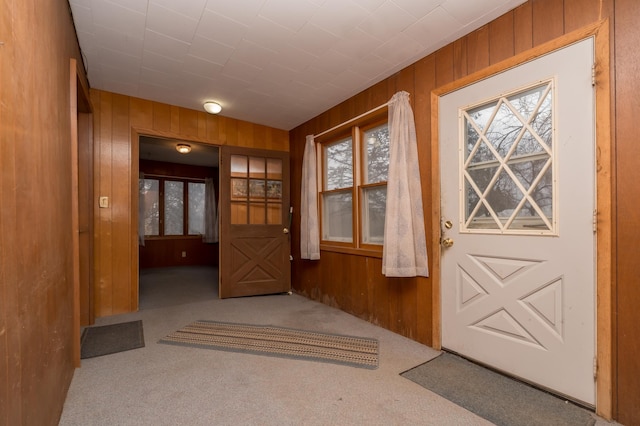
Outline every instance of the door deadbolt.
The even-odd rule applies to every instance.
[[[444,227],[447,229],[451,229],[453,226],[452,222],[448,220],[444,222]]]

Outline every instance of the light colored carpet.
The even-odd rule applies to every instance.
[[[436,357],[437,351],[338,310],[294,294],[218,300],[214,271],[204,268],[170,269],[143,271],[141,287],[141,312],[102,318],[96,324],[100,325],[143,319],[146,344],[144,348],[83,360],[81,368],[76,370],[59,424],[63,426],[78,425],[406,425],[491,425],[485,420],[399,375],[405,371]],[[380,344],[379,369],[372,370],[322,363],[159,344],[158,340],[175,330],[199,319],[243,323],[262,324],[376,338]],[[163,299],[161,287],[168,289],[169,299]],[[176,294],[182,294],[173,305],[170,300]]]

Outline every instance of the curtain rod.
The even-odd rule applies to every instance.
[[[335,130],[346,125],[351,123],[372,113],[389,105],[390,101],[385,103],[366,112],[360,115],[335,126],[318,134],[312,136],[315,138],[322,136]]]

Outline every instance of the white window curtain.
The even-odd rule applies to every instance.
[[[204,225],[205,233],[203,237],[203,242],[208,243],[217,243],[219,240],[218,217],[216,203],[216,198],[215,187],[213,178],[205,178],[205,212],[204,217],[205,223]]]
[[[428,276],[428,268],[421,186],[418,162],[416,135],[413,112],[409,102],[409,94],[403,91],[395,94],[389,102],[388,113],[388,123],[390,135],[390,151],[385,220],[382,272],[386,277],[399,277]]]
[[[301,207],[300,211],[301,219],[301,232],[300,239],[302,259],[316,260],[320,259],[319,229],[318,214],[317,170],[316,153],[314,138],[312,135],[308,135],[303,156],[302,171],[301,194]]]
[[[140,172],[139,175],[139,213],[138,234],[139,246],[145,246],[145,186],[144,173]]]

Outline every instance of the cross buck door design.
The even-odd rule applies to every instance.
[[[289,160],[287,152],[258,150],[223,146],[221,150],[220,221],[220,271],[219,294],[221,298],[290,292],[289,187]]]
[[[595,242],[593,218],[595,205],[594,100],[592,83],[593,41],[589,39],[554,52],[441,97],[439,110],[442,207],[442,346],[447,349],[585,404],[595,405],[594,359],[595,355]]]

